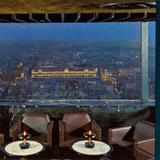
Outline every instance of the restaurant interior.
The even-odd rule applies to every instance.
[[[155,117],[156,113],[155,104],[155,50],[156,28],[155,30],[156,12],[156,0],[121,0],[117,1],[109,0],[70,0],[66,1],[62,0],[33,0],[29,2],[26,0],[0,0],[0,33],[2,36],[0,39],[0,159],[15,160],[93,160],[155,160]],[[40,36],[35,33],[39,32],[45,33]],[[49,37],[49,41],[44,41],[45,37]],[[11,34],[18,38],[14,39]],[[11,39],[7,40],[6,35]],[[30,31],[32,26],[33,31]]]

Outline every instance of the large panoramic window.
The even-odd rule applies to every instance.
[[[140,23],[126,23],[121,23],[73,24],[0,24],[0,97],[1,101],[13,101],[44,100],[92,100],[123,99],[132,100],[141,99],[141,58],[140,27]],[[154,77],[151,73],[149,79],[151,84],[150,88],[154,91]],[[150,66],[152,72],[155,61],[153,59]],[[155,52],[151,43],[150,48],[151,52]],[[155,95],[150,92],[152,97]]]

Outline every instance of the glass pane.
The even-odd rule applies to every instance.
[[[141,91],[141,82],[140,37],[140,23],[114,23],[80,24],[76,24],[0,24],[0,94],[1,100],[26,100],[31,99],[44,100],[60,100],[64,99],[71,100],[95,99],[99,100],[106,99],[140,99]]]
[[[150,22],[149,25],[149,98],[151,99],[155,99],[155,32],[156,34],[155,27],[155,22]]]

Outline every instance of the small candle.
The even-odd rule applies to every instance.
[[[23,133],[23,139],[22,143],[25,144],[26,144],[26,136],[27,134],[25,130]]]
[[[92,133],[91,130],[89,130],[88,134],[89,136],[89,138],[88,141],[90,145],[92,141],[91,138]]]

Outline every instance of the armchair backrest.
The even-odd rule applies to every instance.
[[[136,140],[141,140],[150,139],[155,137],[155,125],[153,123],[146,121],[140,121],[135,125],[135,129],[133,139]]]
[[[26,125],[39,133],[44,134],[46,133],[48,124],[50,121],[49,116],[47,114],[41,113],[36,113],[32,112],[30,113],[25,113],[23,116],[22,123],[24,123]]]
[[[88,113],[84,112],[72,112],[68,113],[65,113],[63,117],[63,121],[65,128],[65,132],[69,133],[87,124],[91,122],[91,119]]]

